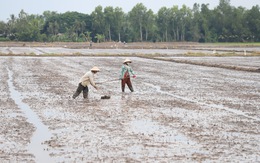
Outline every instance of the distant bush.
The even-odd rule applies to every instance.
[[[9,38],[1,37],[0,36],[0,41],[10,41],[10,39]]]

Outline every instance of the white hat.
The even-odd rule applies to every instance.
[[[101,70],[97,67],[95,66],[90,70],[93,71],[99,72]]]
[[[126,60],[122,63],[131,63],[132,61],[131,60],[127,58],[128,59],[124,59]]]

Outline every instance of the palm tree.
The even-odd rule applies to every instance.
[[[86,39],[89,43],[92,39],[92,37],[90,36],[92,32],[87,31],[85,34],[86,34]]]
[[[98,43],[101,43],[99,42],[104,41],[105,37],[104,34],[96,34],[95,38],[96,38]]]

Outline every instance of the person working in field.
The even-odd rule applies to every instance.
[[[98,67],[94,66],[91,70],[86,73],[81,77],[76,91],[73,95],[73,99],[75,99],[83,90],[83,99],[88,98],[89,86],[90,85],[92,85],[95,89],[99,89],[98,88],[95,83],[94,80],[94,74],[95,74],[101,70]]]
[[[123,93],[125,90],[125,85],[126,83],[132,93],[134,91],[133,88],[130,78],[131,78],[130,75],[131,74],[132,74],[134,79],[136,76],[134,72],[130,66],[129,67],[129,63],[132,63],[133,62],[129,59],[125,59],[121,68],[120,74],[121,84],[121,88]]]

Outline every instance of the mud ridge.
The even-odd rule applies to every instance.
[[[171,58],[158,58],[142,56],[140,56],[138,57],[149,59],[159,60],[162,61],[166,61],[178,63],[188,64],[201,66],[212,67],[228,69],[233,70],[244,71],[249,72],[253,72],[260,73],[260,68],[243,67],[239,66],[227,65],[220,64],[216,64],[201,62],[197,62],[185,60],[178,60],[180,59],[176,60]]]

